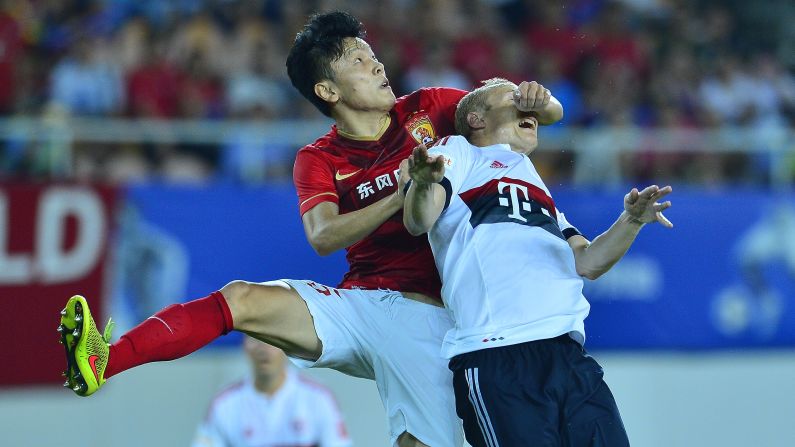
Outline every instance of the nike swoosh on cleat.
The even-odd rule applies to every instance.
[[[96,363],[98,359],[99,361],[99,356],[95,355],[91,355],[88,359],[89,364],[95,376],[98,386],[99,384],[99,378],[98,373],[96,367]]]
[[[336,170],[335,179],[338,181],[340,181],[348,178],[360,172],[362,170],[360,169],[351,173],[345,174],[341,174],[339,170],[337,172]]]

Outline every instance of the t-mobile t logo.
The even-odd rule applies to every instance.
[[[505,182],[500,181],[497,186],[499,194],[504,194],[507,187],[510,202],[508,197],[499,197],[499,206],[510,207],[510,213],[508,217],[518,220],[522,222],[528,222],[521,214],[522,210],[529,212],[533,212],[533,207],[529,197],[527,187],[523,185]],[[544,207],[538,206],[543,214],[550,216],[549,212]]]

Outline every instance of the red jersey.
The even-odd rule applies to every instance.
[[[397,191],[400,162],[410,155],[414,147],[423,142],[428,145],[439,138],[454,134],[454,116],[457,103],[467,92],[462,90],[446,88],[425,88],[398,99],[390,112],[391,122],[382,136],[376,141],[363,141],[346,138],[333,126],[329,133],[298,151],[294,171],[294,182],[298,193],[301,215],[320,203],[329,201],[338,204],[340,214],[352,212],[370,205]],[[399,211],[362,240],[346,248],[349,269],[338,288],[387,289],[406,292],[417,292],[440,300],[441,283],[426,235],[415,237],[409,234],[403,224],[402,211]]]

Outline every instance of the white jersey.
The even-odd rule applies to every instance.
[[[250,379],[231,386],[217,395],[212,402],[204,422],[198,428],[192,447],[347,447],[351,445],[342,417],[334,397],[328,389],[303,377],[293,371],[289,371],[285,383],[274,395],[268,396],[257,391]]]
[[[454,136],[443,139],[428,152],[445,156],[445,178],[441,183],[448,193],[445,209],[429,233],[429,239],[443,284],[442,296],[455,321],[455,327],[447,332],[441,353],[448,358],[467,352],[549,338],[568,333],[582,344],[585,338],[584,325],[590,306],[582,294],[583,281],[576,271],[573,253],[566,240],[579,232],[555,206],[548,190],[528,157],[512,151],[508,145],[501,144],[481,148],[470,144],[463,136]]]

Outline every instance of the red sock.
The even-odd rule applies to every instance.
[[[224,296],[218,291],[206,297],[182,304],[175,304],[167,307],[147,319],[124,335],[110,347],[109,361],[104,373],[106,379],[123,371],[145,363],[177,359],[198,350],[220,336],[229,333],[233,328],[232,316]]]

